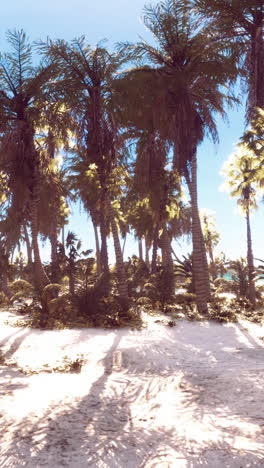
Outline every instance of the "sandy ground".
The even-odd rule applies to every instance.
[[[54,331],[42,331],[18,328],[5,324],[8,312],[0,312],[0,347],[7,360],[15,361],[19,367],[37,369],[48,363],[51,367],[62,363],[65,355],[74,359],[81,352],[84,356],[85,362],[80,373],[43,373],[25,376],[14,367],[0,366],[0,446],[0,467],[106,467],[145,468],[158,467],[203,467],[216,468],[264,466],[264,411],[263,398],[264,376],[264,327],[244,322],[238,324],[194,323],[180,321],[173,329],[151,317],[148,321],[148,327],[140,331],[91,329]]]

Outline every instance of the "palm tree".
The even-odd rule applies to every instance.
[[[241,145],[237,147],[237,151],[231,155],[229,159],[225,164],[222,172],[226,179],[226,185],[232,197],[238,198],[237,202],[242,211],[245,215],[247,232],[247,260],[249,281],[248,296],[249,299],[254,305],[256,297],[256,293],[254,279],[254,266],[250,220],[251,211],[257,208],[256,199],[257,192],[256,189],[256,184],[252,179],[252,173],[255,173],[257,166],[256,158]]]
[[[252,173],[252,177],[254,180],[258,179],[260,186],[263,186],[264,176],[264,140],[264,110],[260,108],[256,108],[255,117],[250,123],[250,127],[246,130],[241,138],[241,142],[244,148],[245,148],[254,155],[258,164],[257,170]]]
[[[38,207],[40,184],[40,177],[43,162],[35,142],[35,136],[40,117],[47,103],[49,92],[48,88],[49,82],[54,75],[53,65],[41,65],[37,67],[32,67],[32,50],[24,32],[22,31],[7,32],[7,39],[12,51],[0,56],[0,135],[1,139],[0,152],[0,161],[1,169],[7,174],[11,200],[11,205],[8,211],[9,216],[16,219],[17,226],[23,225],[26,219],[30,218],[31,233],[34,256],[35,284],[39,291],[49,282],[42,266],[38,243]]]
[[[215,263],[214,259],[214,255],[213,251],[219,242],[220,236],[216,229],[215,224],[215,218],[209,213],[204,209],[201,214],[200,214],[204,238],[207,251],[209,255],[212,278],[215,279],[217,278],[217,272]]]
[[[81,37],[68,43],[62,40],[49,42],[40,46],[51,62],[56,64],[61,76],[61,84],[65,100],[75,120],[75,136],[77,147],[85,150],[83,154],[88,169],[90,164],[95,164],[98,169],[100,189],[99,216],[101,239],[101,264],[103,272],[107,277],[109,273],[107,243],[107,223],[108,187],[112,172],[117,163],[117,146],[118,130],[110,103],[111,97],[111,85],[113,78],[121,63],[120,57],[115,54],[111,54],[100,44],[93,48],[85,42],[85,38]]]
[[[226,96],[220,91],[220,86],[226,84],[228,79],[234,80],[237,72],[231,58],[222,53],[221,43],[213,41],[209,31],[201,26],[190,10],[188,1],[167,0],[155,6],[146,6],[144,12],[144,24],[152,33],[157,43],[157,48],[143,40],[135,45],[126,43],[122,48],[127,51],[128,57],[144,64],[128,72],[128,80],[132,81],[134,76],[138,87],[141,76],[142,92],[144,83],[149,76],[152,86],[152,99],[149,104],[150,112],[160,109],[155,120],[156,129],[160,130],[174,145],[174,168],[186,178],[191,198],[192,220],[193,262],[195,281],[195,287],[198,309],[202,312],[207,312],[207,302],[210,298],[210,290],[209,275],[205,248],[199,215],[197,189],[197,146],[208,132],[215,141],[217,137],[217,131],[213,114],[217,112],[223,115],[223,104]]]
[[[254,107],[264,108],[264,89],[263,85],[264,79],[264,42],[263,37],[264,15],[264,5],[262,0],[191,0],[189,3],[201,14],[208,24],[208,18],[210,18],[209,28],[214,28],[216,35],[222,37],[226,44],[226,48],[233,48],[236,53],[237,60],[243,57],[243,71],[246,75],[246,79],[248,87],[248,115],[250,119],[254,116]]]

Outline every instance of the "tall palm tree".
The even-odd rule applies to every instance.
[[[229,49],[233,47],[236,52],[236,57],[239,59],[243,58],[242,68],[246,76],[246,80],[248,87],[248,115],[251,120],[254,115],[254,108],[257,107],[264,109],[264,89],[263,85],[264,79],[264,40],[263,36],[264,26],[264,7],[263,0],[192,0],[188,3],[195,8],[203,17],[208,24],[208,17],[210,21],[209,27],[214,29],[217,35],[223,38],[226,44],[226,48]]]
[[[11,204],[8,215],[16,219],[17,226],[21,226],[30,216],[31,237],[34,255],[35,283],[39,291],[49,282],[42,266],[39,250],[38,239],[38,207],[40,184],[40,176],[43,162],[35,142],[35,136],[40,117],[48,101],[49,89],[49,83],[54,74],[54,67],[50,65],[41,65],[37,67],[32,66],[32,50],[24,32],[20,31],[7,32],[7,39],[12,51],[0,56],[0,168],[7,174],[11,200]]]
[[[229,159],[225,164],[222,172],[226,179],[226,185],[232,197],[238,198],[237,202],[242,211],[245,215],[247,232],[247,260],[249,280],[248,298],[254,305],[256,297],[256,293],[254,279],[254,267],[251,230],[250,219],[251,211],[257,208],[256,197],[257,193],[256,188],[256,184],[252,179],[252,173],[254,173],[257,168],[257,161],[255,157],[242,146],[240,146],[235,153],[231,155]]]
[[[195,280],[195,287],[198,309],[202,312],[207,312],[207,302],[210,298],[210,288],[208,267],[198,208],[197,181],[197,158],[196,154],[198,145],[208,132],[215,141],[217,137],[217,131],[214,119],[214,113],[224,114],[223,107],[225,96],[221,89],[229,80],[235,80],[237,71],[231,58],[222,52],[222,46],[220,42],[213,41],[208,29],[202,27],[190,10],[188,1],[167,0],[155,6],[147,6],[144,10],[144,24],[152,33],[157,43],[156,47],[144,41],[134,44],[124,44],[123,49],[127,51],[130,60],[141,61],[142,65],[127,73],[131,82],[134,76],[139,87],[141,78],[142,88],[147,75],[152,83],[152,111],[159,109],[158,115],[155,120],[156,128],[165,133],[174,146],[174,168],[184,176],[188,185],[191,199],[192,219],[193,261]]]
[[[81,37],[68,43],[62,40],[50,41],[46,44],[42,43],[40,47],[52,63],[56,64],[61,76],[61,84],[65,100],[75,118],[75,135],[77,146],[86,150],[84,156],[88,168],[90,164],[95,164],[98,169],[100,188],[100,205],[99,209],[101,241],[101,260],[102,270],[107,276],[109,272],[107,244],[107,215],[109,178],[117,162],[117,152],[116,143],[118,131],[110,103],[111,93],[111,85],[114,75],[120,66],[120,57],[115,54],[110,54],[102,44],[98,44],[94,49],[86,43],[85,38]]]

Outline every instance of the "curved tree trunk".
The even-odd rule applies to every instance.
[[[114,209],[109,201],[109,211],[111,228],[114,242],[115,255],[116,259],[116,265],[118,280],[118,289],[120,297],[127,298],[128,296],[128,286],[125,269],[123,261],[121,246],[119,238],[117,223],[116,224]]]
[[[193,260],[194,284],[198,311],[201,313],[208,313],[208,308],[207,303],[210,298],[210,289],[209,274],[206,253],[204,240],[200,220],[198,206],[197,183],[197,164],[196,151],[193,155],[191,163],[191,181],[187,174],[186,179],[189,189],[191,201],[192,219],[192,232],[193,254],[192,256]]]
[[[249,280],[248,295],[247,293],[248,298],[252,303],[254,306],[256,299],[256,292],[254,278],[254,264],[252,246],[251,230],[250,221],[250,215],[249,210],[248,208],[246,213],[247,235],[247,254],[248,274]]]

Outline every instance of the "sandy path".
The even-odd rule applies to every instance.
[[[128,468],[147,467],[203,467],[216,468],[264,466],[264,410],[263,399],[264,377],[264,327],[247,323],[222,325],[214,323],[189,323],[181,320],[174,329],[155,322],[155,318],[150,318],[148,327],[140,331],[123,330],[111,331],[90,329],[82,330],[42,331],[16,328],[3,324],[8,313],[0,313],[0,344],[2,353],[22,367],[37,368],[48,362],[52,367],[65,356],[74,357],[79,353],[84,353],[86,362],[79,374],[54,374],[23,375],[13,367],[0,366],[0,411],[1,418],[0,435],[0,467],[123,467]]]

